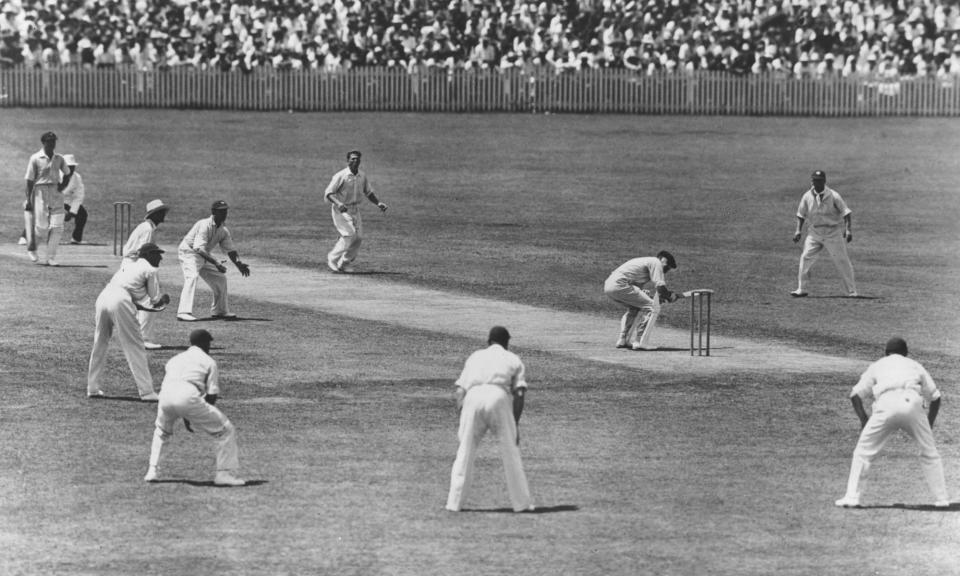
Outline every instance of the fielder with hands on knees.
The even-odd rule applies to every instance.
[[[451,479],[446,509],[450,511],[460,511],[473,479],[474,462],[480,441],[489,430],[496,438],[499,446],[512,508],[516,513],[534,510],[519,450],[520,439],[518,425],[523,411],[527,386],[524,365],[518,356],[508,350],[510,337],[508,330],[501,326],[494,326],[488,334],[488,347],[474,352],[467,360],[460,376],[455,384],[456,401],[460,412],[458,437],[459,447],[451,473]]]
[[[650,341],[660,310],[662,302],[674,302],[683,295],[666,289],[665,273],[677,268],[676,258],[670,253],[662,249],[655,257],[642,257],[631,259],[620,266],[609,275],[604,284],[604,294],[615,302],[627,306],[627,310],[621,318],[620,330],[615,348],[629,348],[636,351],[643,350],[657,350],[659,346],[651,345]]]
[[[160,461],[165,443],[173,434],[173,428],[177,421],[182,418],[188,431],[201,430],[217,439],[217,468],[213,483],[220,486],[243,486],[246,482],[234,475],[239,467],[239,454],[235,428],[228,418],[215,406],[220,395],[218,363],[209,355],[213,337],[207,330],[199,329],[191,332],[189,338],[190,347],[185,351],[171,358],[165,366],[165,373],[160,392],[148,470],[144,478],[146,482],[159,482]]]
[[[164,251],[155,244],[149,243],[140,247],[139,258],[136,262],[117,271],[96,300],[94,341],[89,361],[87,383],[87,396],[93,398],[105,396],[100,386],[110,339],[115,332],[133,375],[141,400],[156,401],[158,397],[154,390],[143,340],[136,314],[137,310],[161,312],[170,300],[170,295],[159,292],[158,268]]]
[[[893,337],[885,344],[885,356],[868,367],[850,393],[851,402],[861,424],[861,431],[853,456],[845,496],[834,503],[839,507],[859,507],[861,503],[862,485],[872,462],[890,437],[900,429],[918,443],[923,476],[935,500],[935,507],[950,507],[941,457],[935,445],[932,428],[938,414],[942,395],[929,373],[920,363],[908,358],[907,342],[899,337]],[[863,402],[873,398],[872,414],[868,415]],[[929,410],[924,409],[924,401],[929,402]]]
[[[794,244],[800,241],[805,221],[809,220],[808,232],[800,259],[797,289],[790,294],[794,297],[804,297],[808,295],[807,287],[810,280],[810,270],[822,250],[826,249],[840,274],[848,296],[854,298],[858,296],[853,269],[845,244],[852,241],[852,212],[843,199],[836,191],[826,186],[826,174],[818,169],[811,176],[811,188],[806,191],[802,197],[797,212],[797,225],[793,240]]]
[[[226,274],[227,268],[212,255],[212,250],[218,246],[225,251],[243,277],[250,276],[249,266],[240,260],[229,230],[225,225],[229,207],[225,201],[220,200],[214,202],[211,207],[211,216],[196,222],[178,246],[178,256],[184,277],[184,283],[178,307],[177,320],[191,322],[198,320],[193,314],[193,306],[198,277],[202,278],[213,291],[212,318],[235,319],[236,315],[229,311]]]
[[[361,152],[354,150],[347,153],[347,167],[335,174],[324,192],[324,199],[331,203],[332,218],[339,235],[339,239],[327,256],[327,266],[334,272],[352,272],[351,263],[357,258],[363,237],[362,222],[359,206],[361,194],[383,212],[387,211],[387,206],[379,200],[370,185],[365,173],[359,170],[361,159]]]

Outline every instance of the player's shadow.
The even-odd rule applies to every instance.
[[[245,484],[241,486],[225,486],[215,484],[212,480],[204,481],[200,481],[185,479],[161,479],[149,483],[152,484],[184,484],[197,487],[220,488],[242,488],[260,486],[269,482],[266,480],[246,480]]]
[[[810,296],[811,299],[834,299],[857,300],[880,300],[882,297],[874,296],[869,296],[861,295],[855,296],[833,295],[826,295],[822,296]]]
[[[108,268],[108,265],[90,264],[59,264],[58,266],[52,267],[47,266],[50,268]]]
[[[555,505],[553,506],[537,506],[534,510],[522,512],[522,514],[543,514],[563,512],[569,512],[578,511],[579,507],[575,505]],[[504,513],[515,514],[513,508],[502,508],[484,509],[464,508],[459,512],[472,513]]]
[[[134,402],[148,404],[155,404],[157,401],[144,401],[136,396],[122,396],[105,394],[98,396],[88,396],[88,400],[95,401],[111,401]]]
[[[937,507],[931,504],[909,504],[903,503],[885,504],[863,505],[859,508],[868,509],[893,509],[919,511],[936,512],[960,512],[960,502],[952,502],[948,507]]]
[[[348,276],[389,276],[402,275],[402,272],[390,271],[384,271],[371,270],[367,271],[356,271],[348,273],[341,275]]]
[[[75,244],[69,241],[63,241],[58,244],[61,246],[107,246],[107,243],[84,242],[80,244]]]
[[[216,317],[210,316],[208,317],[199,317],[196,322],[266,322],[274,321],[271,318],[242,317],[238,316],[233,318]]]

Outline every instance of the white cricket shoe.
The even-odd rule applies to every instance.
[[[835,506],[839,507],[850,508],[857,508],[861,506],[859,500],[855,498],[845,497],[835,501]]]
[[[247,483],[245,480],[234,477],[230,472],[224,471],[217,472],[214,480],[214,484],[220,486],[243,486]]]
[[[59,263],[55,260],[51,258],[51,259],[48,260],[47,263],[48,266],[57,267],[59,266]]]
[[[340,272],[340,270],[336,262],[332,260],[328,259],[327,260],[327,264],[328,268],[334,272]]]
[[[162,345],[157,343],[146,341],[144,341],[144,348],[147,350],[157,350],[162,348]]]
[[[149,467],[148,471],[144,477],[144,481],[149,482],[155,482],[159,481],[157,469],[154,467]]]
[[[102,398],[106,395],[103,391],[98,389],[99,390],[91,391],[88,390],[87,395],[88,398],[94,399],[98,398]]]
[[[938,501],[933,504],[937,508],[949,508],[951,504],[948,500],[944,500],[942,501]]]
[[[18,245],[26,245],[27,243],[27,241],[25,237],[21,236],[18,240]]]
[[[638,343],[634,343],[631,347],[633,351],[654,351],[659,350],[659,347],[654,345],[646,345]]]
[[[156,392],[154,392],[141,396],[140,399],[143,402],[156,402],[160,399]]]
[[[38,262],[39,259],[37,254],[36,251],[32,251],[28,250],[27,253],[29,259],[33,262]]]
[[[195,322],[199,320],[192,314],[190,313],[182,313],[177,315],[177,320],[187,322]]]

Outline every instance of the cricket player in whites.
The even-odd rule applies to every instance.
[[[239,454],[234,424],[215,406],[220,393],[218,364],[209,354],[213,337],[207,330],[198,329],[191,332],[189,338],[190,347],[185,351],[171,358],[165,366],[166,373],[161,386],[148,470],[144,478],[145,482],[158,482],[159,465],[164,445],[171,436],[177,420],[182,419],[187,430],[192,433],[195,427],[217,439],[217,469],[213,483],[222,486],[243,486],[246,482],[234,475],[239,466]]]
[[[793,240],[794,244],[800,241],[804,222],[809,220],[810,224],[799,263],[798,288],[790,294],[794,297],[804,297],[808,295],[807,288],[810,278],[810,270],[822,250],[826,249],[841,275],[848,297],[854,298],[858,296],[853,269],[845,244],[852,241],[852,212],[838,193],[834,190],[826,186],[826,175],[822,170],[816,170],[811,177],[812,186],[802,196],[797,213],[797,225]]]
[[[370,185],[365,173],[359,170],[361,159],[361,153],[355,150],[347,153],[347,162],[348,166],[334,175],[324,193],[324,199],[332,204],[332,219],[340,236],[336,244],[327,256],[327,265],[334,272],[351,272],[350,263],[356,259],[363,239],[362,221],[359,209],[362,194],[383,212],[387,211],[387,206],[379,200]]]
[[[155,243],[156,231],[160,224],[164,222],[169,209],[159,198],[147,203],[144,220],[131,232],[122,250],[123,258],[121,264],[121,270],[139,260],[139,251],[142,246],[149,243]],[[154,350],[162,348],[161,344],[157,343],[156,321],[159,315],[141,310],[137,314],[145,349]]]
[[[41,137],[42,149],[31,156],[26,173],[26,199],[24,203],[25,229],[28,256],[31,261],[57,267],[56,255],[63,230],[65,216],[61,191],[69,184],[71,173],[63,157],[55,152],[58,137],[52,132],[46,132]],[[45,260],[40,263],[37,251],[40,241],[46,244]]]
[[[861,505],[862,484],[872,462],[891,435],[901,430],[918,443],[923,476],[935,499],[935,507],[950,507],[941,457],[935,445],[932,428],[940,408],[941,393],[927,370],[919,363],[907,357],[908,351],[907,344],[902,338],[894,337],[887,342],[884,357],[869,366],[851,391],[850,398],[861,425],[861,432],[853,456],[845,496],[834,503],[840,507],[857,507]],[[872,414],[868,415],[864,407],[864,400],[873,398]],[[929,403],[928,411],[924,409],[925,401]]]
[[[511,504],[514,512],[524,512],[534,509],[520,454],[518,424],[523,411],[527,387],[524,365],[517,355],[508,351],[510,335],[506,328],[495,325],[489,332],[487,348],[474,352],[467,360],[460,376],[455,384],[456,401],[460,409],[459,438],[460,444],[451,473],[451,480],[446,509],[459,512],[472,482],[476,452],[484,435],[489,431],[495,436],[499,445]]]
[[[604,284],[604,295],[615,301],[628,307],[621,320],[619,337],[616,344],[616,348],[630,348],[634,350],[655,350],[659,347],[650,344],[650,339],[660,311],[661,301],[673,302],[682,296],[666,289],[665,274],[678,266],[673,255],[666,251],[660,251],[656,257],[643,257],[631,259],[620,266],[609,275]],[[653,286],[649,295],[644,288],[649,285]]]

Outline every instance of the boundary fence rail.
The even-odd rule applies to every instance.
[[[469,112],[540,112],[710,115],[843,116],[960,116],[960,97],[952,79],[883,79],[861,78],[799,79],[760,75],[737,76],[707,70],[692,74],[639,75],[626,70],[592,70],[559,74],[546,69],[528,73],[516,69],[505,71],[458,71],[428,70],[418,74],[392,68],[364,68],[338,73],[263,69],[248,73],[176,68],[165,70],[141,70],[130,68],[17,68],[0,70],[0,107],[167,108],[246,110]]]

